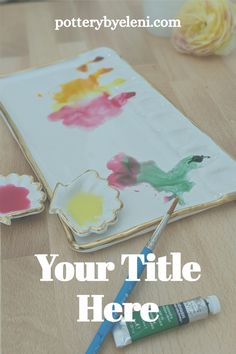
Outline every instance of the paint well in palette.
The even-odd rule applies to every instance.
[[[103,211],[103,199],[102,197],[92,193],[81,192],[76,194],[68,201],[67,206],[67,210],[72,217],[78,225],[83,226],[90,224],[92,225],[95,224],[102,215]]]
[[[23,187],[16,186],[12,184],[7,184],[9,185],[0,186],[0,213],[5,214],[12,212],[14,212],[26,210],[30,208],[31,203],[28,197],[29,193],[29,191],[27,188]]]

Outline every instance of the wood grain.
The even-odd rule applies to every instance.
[[[76,17],[95,18],[106,15],[112,18],[118,18],[128,15],[140,18],[142,11],[140,1],[97,1],[65,1],[0,5],[0,69],[2,74],[50,63],[56,60],[65,59],[84,51],[101,46],[107,46],[113,48],[175,105],[236,159],[236,53],[228,57],[194,58],[177,54],[168,40],[156,38],[141,29],[119,30],[113,32],[108,29],[97,32],[87,29],[73,29],[54,31],[54,18]],[[10,227],[0,226],[2,265],[2,354],[83,354],[97,328],[97,324],[79,324],[75,321],[78,316],[78,305],[77,294],[105,294],[104,304],[111,301],[126,273],[126,269],[119,266],[121,253],[139,252],[148,236],[144,236],[96,253],[86,255],[78,254],[70,250],[63,230],[57,219],[45,212],[43,214],[16,221]],[[211,354],[236,354],[235,332],[236,328],[236,310],[234,302],[236,295],[235,279],[236,275],[235,259],[236,255],[236,202],[191,217],[169,226],[159,244],[158,253],[161,256],[174,252],[182,252],[183,262],[196,261],[202,266],[202,278],[196,283],[142,283],[135,290],[130,300],[142,302],[153,301],[159,304],[169,303],[201,295],[218,294],[222,304],[222,311],[220,315],[179,330],[148,338],[124,349],[126,354],[195,354],[202,353]],[[56,253],[60,255],[59,261],[112,261],[116,263],[117,273],[111,274],[109,283],[79,283],[75,281],[67,283],[52,282],[44,284],[40,282],[40,268],[34,256],[35,253]],[[32,171],[5,125],[0,120],[0,174],[7,174],[14,171],[20,173],[32,174]],[[121,353],[115,348],[111,335],[105,343],[101,353]]]

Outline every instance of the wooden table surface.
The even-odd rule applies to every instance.
[[[54,19],[58,17],[69,18],[73,17],[98,18],[105,14],[112,18],[120,18],[129,15],[133,17],[141,17],[141,6],[139,1],[58,1],[4,5],[0,6],[0,69],[2,74],[50,63],[56,60],[69,58],[81,52],[100,46],[108,46],[118,51],[130,64],[206,133],[236,159],[236,54],[226,57],[196,58],[180,55],[173,48],[168,40],[156,38],[141,29],[119,30],[113,32],[108,29],[97,32],[86,29],[71,29],[54,32]],[[2,317],[3,321],[2,354],[83,354],[98,326],[96,323],[77,324],[76,320],[78,316],[78,303],[77,294],[105,294],[104,303],[110,303],[126,273],[126,269],[119,266],[121,253],[138,253],[147,239],[147,235],[92,254],[79,254],[69,249],[65,234],[57,218],[50,216],[47,211],[39,215],[15,221],[11,227],[1,226],[2,284]],[[236,252],[236,202],[228,204],[178,222],[169,226],[159,244],[158,255],[163,256],[173,252],[182,252],[183,262],[196,261],[202,266],[202,277],[197,283],[169,283],[157,282],[143,283],[138,286],[131,297],[131,301],[145,302],[153,301],[158,304],[171,303],[201,295],[217,294],[222,302],[222,311],[219,315],[178,330],[147,338],[123,350],[116,350],[111,335],[106,341],[101,353],[154,354],[211,354],[236,354],[236,306],[234,302],[236,295],[236,268],[235,264]],[[76,281],[65,283],[56,282],[40,283],[40,268],[34,253],[55,253],[60,255],[59,261],[112,261],[116,263],[117,273],[111,273],[109,283],[83,283]],[[32,170],[1,119],[0,124],[0,174],[7,174],[14,171],[23,174],[32,174]]]

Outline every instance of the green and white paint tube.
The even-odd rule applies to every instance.
[[[134,322],[126,322],[122,320],[114,327],[113,334],[114,340],[117,347],[123,347],[142,338],[153,334],[158,333],[196,321],[207,318],[209,314],[217,315],[220,311],[220,304],[219,299],[214,294],[205,298],[200,297],[175,304],[159,306],[159,317],[153,322],[145,322],[138,311],[133,313]],[[149,313],[150,318],[156,318],[157,313]]]

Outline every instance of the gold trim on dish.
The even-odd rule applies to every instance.
[[[123,203],[120,198],[120,192],[116,189],[110,186],[105,178],[100,177],[99,173],[95,170],[89,169],[83,173],[76,178],[70,183],[66,184],[61,183],[57,183],[52,196],[49,211],[52,214],[58,214],[60,217],[73,232],[82,236],[86,236],[91,233],[100,233],[106,231],[107,227],[112,224],[113,224],[117,221],[119,212],[123,207]],[[105,181],[107,185],[106,187],[116,192],[116,194],[115,198],[118,202],[119,206],[118,208],[112,210],[112,218],[104,221],[99,227],[91,226],[90,226],[86,229],[83,231],[79,231],[72,226],[68,218],[62,211],[60,208],[52,208],[51,210],[51,205],[56,194],[57,190],[59,186],[65,187],[65,188],[70,186],[75,182],[79,180],[84,175],[89,172],[93,172],[95,175],[95,179]]]
[[[150,228],[155,227],[160,222],[161,218],[156,219],[134,227],[127,230],[96,241],[89,242],[83,245],[77,243],[71,231],[62,219],[59,217],[60,220],[65,230],[67,238],[71,248],[75,251],[80,252],[86,252],[95,251],[102,248],[107,247],[122,241],[135,237],[137,232],[144,232]],[[47,192],[49,199],[51,199],[53,193],[35,160],[33,159],[32,155],[25,142],[14,121],[10,116],[1,102],[0,103],[0,112],[2,115],[13,136],[18,144],[22,152],[26,158],[36,175],[43,185]],[[236,192],[232,193],[226,194],[223,197],[219,198],[214,201],[197,205],[176,211],[173,215],[172,220],[179,217],[182,217],[197,213],[208,209],[222,205],[228,202],[235,201],[236,199]],[[74,58],[67,58],[69,59],[55,61],[54,63],[46,64],[39,67],[35,67],[18,71],[7,75],[0,75],[0,78],[9,77],[16,74],[33,71],[34,70],[39,70],[46,67],[68,61]],[[198,127],[196,123],[192,121],[189,117],[186,117],[190,122],[202,132],[206,134],[205,132]],[[222,151],[226,152],[234,161],[236,159],[230,154],[220,147]],[[174,103],[169,100],[166,96],[162,94],[172,105],[178,109]],[[158,89],[152,86],[156,90]]]
[[[4,215],[5,216],[0,216],[0,223],[7,225],[11,225],[11,220],[14,219],[23,217],[36,214],[41,213],[45,208],[46,195],[42,189],[43,187],[41,183],[37,182],[35,182],[33,177],[29,175],[20,175],[16,173],[11,173],[6,176],[2,175],[0,175],[0,179],[2,177],[6,179],[12,175],[12,174],[16,175],[20,178],[21,177],[27,176],[30,180],[30,184],[35,186],[35,189],[40,192],[40,199],[38,200],[39,206],[38,208],[30,208],[22,210],[9,212]]]

